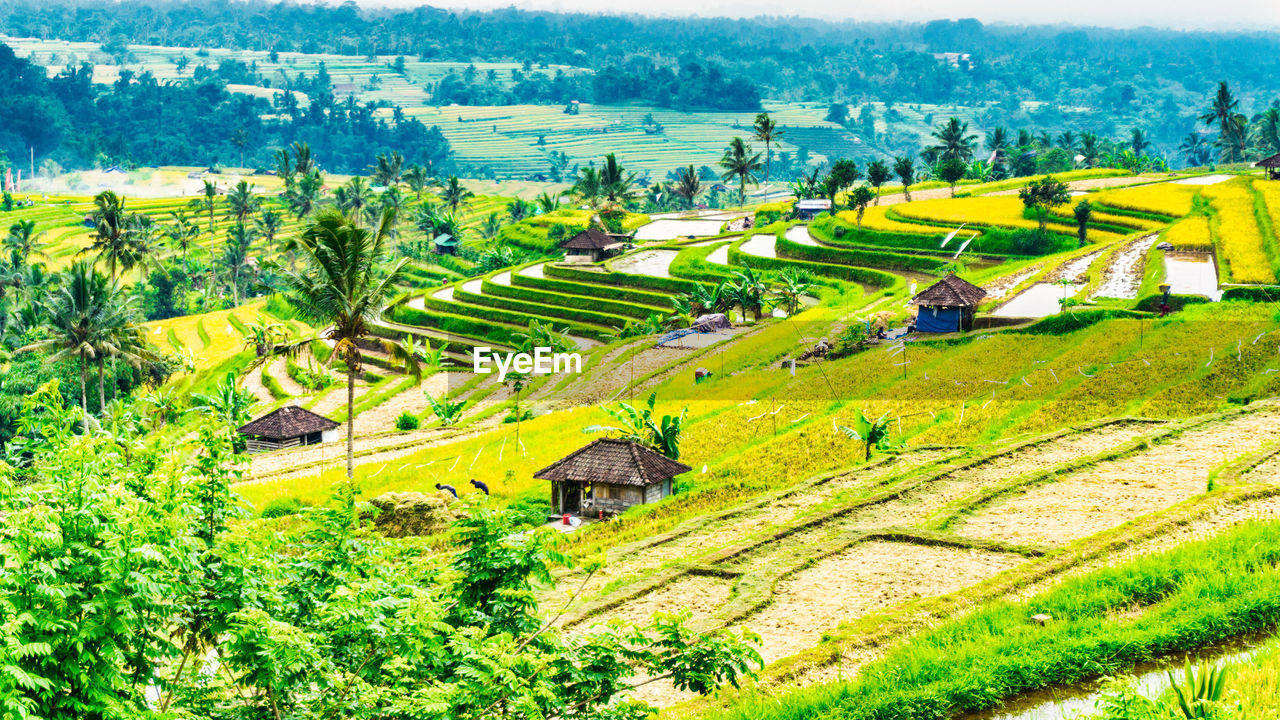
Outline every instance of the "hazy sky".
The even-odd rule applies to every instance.
[[[1065,23],[1124,27],[1149,26],[1166,28],[1245,29],[1280,29],[1280,0],[1027,0],[883,0],[835,3],[830,0],[788,0],[782,3],[759,0],[579,0],[437,0],[427,3],[411,0],[357,0],[364,5],[416,6],[425,4],[447,7],[484,8],[514,6],[530,9],[671,15],[733,16],[788,15],[879,21],[973,17],[991,23]]]

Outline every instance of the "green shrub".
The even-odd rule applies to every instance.
[[[297,498],[289,497],[275,498],[266,503],[261,513],[261,517],[266,518],[276,518],[296,514],[301,510],[302,504]]]
[[[1273,303],[1280,302],[1280,286],[1260,286],[1258,287],[1234,287],[1226,289],[1223,293],[1222,300],[1238,300],[1252,302],[1266,302]]]
[[[803,245],[779,235],[776,246],[777,255],[781,258],[789,258],[818,263],[898,270],[931,271],[942,267],[948,263],[945,258],[934,256],[914,255],[862,249]]]
[[[417,430],[420,426],[420,420],[417,416],[405,411],[398,416],[395,422],[396,430],[405,431]]]

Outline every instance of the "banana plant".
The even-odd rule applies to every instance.
[[[398,342],[384,339],[382,343],[384,348],[394,363],[402,367],[405,373],[414,377],[415,381],[421,381],[425,369],[437,369],[443,365],[443,345],[439,348],[433,348],[428,340],[419,342],[414,335],[406,334],[402,340]]]
[[[860,412],[852,427],[837,424],[837,429],[849,438],[863,443],[864,461],[870,459],[873,448],[882,447],[887,443],[889,427],[888,412],[874,420],[869,419],[864,412]]]
[[[665,415],[659,420],[655,419],[656,393],[651,393],[645,404],[637,407],[626,403],[618,403],[617,407],[602,409],[620,423],[615,426],[592,426],[584,428],[584,432],[618,432],[622,438],[642,444],[674,460],[678,460],[680,453],[679,448],[683,432],[683,426],[688,408],[684,408],[679,415]]]
[[[451,401],[446,394],[441,399],[437,399],[429,394],[425,394],[434,414],[444,427],[454,426],[460,419],[466,404],[465,400],[461,401]]]

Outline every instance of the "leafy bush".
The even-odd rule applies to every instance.
[[[269,519],[287,516],[298,513],[302,509],[302,504],[297,498],[287,497],[282,498],[276,498],[267,502],[261,513],[261,517]]]
[[[404,431],[417,430],[420,426],[420,420],[417,416],[405,411],[398,416],[395,423],[397,430]]]

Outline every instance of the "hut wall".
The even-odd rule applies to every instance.
[[[955,332],[962,326],[962,309],[955,307],[945,307],[923,306],[918,312],[915,329],[919,332],[946,333]]]

